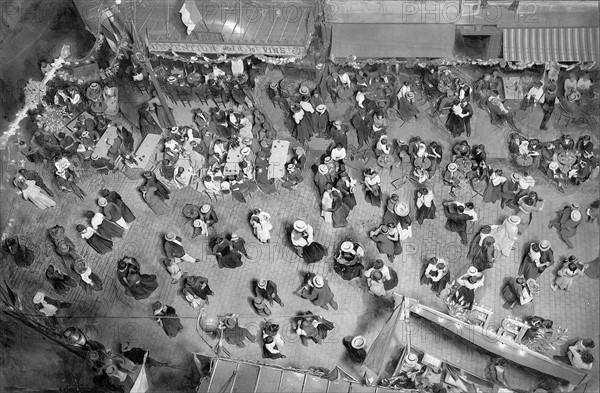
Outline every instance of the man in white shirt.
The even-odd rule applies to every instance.
[[[342,143],[337,143],[334,149],[333,148],[330,155],[333,161],[336,161],[341,163],[346,157],[346,149],[343,147]]]
[[[410,86],[409,81],[404,81],[404,82],[397,95],[398,100],[400,100],[400,98],[405,97],[407,93],[411,91],[411,87]]]

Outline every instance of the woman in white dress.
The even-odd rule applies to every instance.
[[[499,226],[493,229],[490,234],[495,240],[501,252],[505,256],[509,256],[513,248],[514,244],[518,238],[518,226],[521,221],[519,217],[513,215],[504,220],[504,222]]]
[[[255,235],[262,243],[269,243],[271,238],[270,231],[273,228],[270,222],[270,214],[264,212],[259,209],[255,209],[251,217],[250,221]]]
[[[44,210],[47,208],[56,206],[56,202],[51,198],[45,194],[43,192],[41,188],[37,186],[33,180],[27,180],[21,176],[17,176],[14,180],[15,186],[21,190],[22,195],[25,200],[29,200],[39,208],[39,209]]]
[[[333,224],[332,216],[333,212],[332,210],[333,206],[332,185],[328,183],[325,188],[325,192],[323,194],[321,202],[321,215],[324,219],[326,223]]]

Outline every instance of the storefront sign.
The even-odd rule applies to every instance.
[[[148,37],[149,41],[163,41],[176,40],[179,42],[187,42],[192,43],[203,42],[216,43],[214,42],[222,43],[225,41],[222,34],[215,32],[211,32],[193,31],[190,35],[182,34],[181,33],[180,37],[176,37],[179,33],[175,33],[169,36],[164,30],[148,30]]]
[[[150,51],[157,52],[167,52],[171,51],[178,52],[198,53],[211,54],[245,54],[266,55],[277,56],[281,57],[286,56],[302,57],[306,55],[306,50],[303,46],[259,45],[235,44],[213,43],[214,44],[197,43],[175,42],[150,42],[148,47]]]

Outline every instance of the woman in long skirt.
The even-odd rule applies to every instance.
[[[251,217],[251,223],[255,235],[261,243],[268,243],[271,238],[270,231],[274,228],[270,222],[270,217],[271,217],[268,213],[264,212],[259,209],[255,209]]]
[[[388,237],[388,225],[381,225],[380,227],[370,233],[370,238],[376,243],[379,253],[387,255],[388,258],[392,263],[394,259],[395,246],[394,242]]]
[[[73,271],[80,276],[80,286],[87,292],[94,291],[98,291],[102,290],[103,286],[102,281],[99,276],[92,272],[83,258],[81,258],[74,262],[73,267]]]
[[[433,192],[426,188],[416,189],[414,195],[415,204],[417,208],[415,219],[421,226],[425,219],[435,219],[436,206],[433,200],[434,198]]]
[[[583,274],[585,269],[585,265],[583,265],[578,262],[578,258],[574,256],[570,256],[565,262],[562,268],[558,272],[553,284],[551,284],[552,291],[558,289],[568,291],[573,282],[574,277]]]
[[[346,227],[348,224],[347,218],[350,212],[350,208],[343,203],[343,198],[341,193],[337,190],[333,190],[332,216],[333,228],[339,228]]]
[[[274,182],[274,179],[269,179],[268,174],[268,169],[265,167],[260,167],[256,166],[256,183],[260,189],[263,193],[268,194],[277,193],[277,189]]]
[[[43,210],[50,207],[54,207],[57,203],[51,198],[43,193],[42,189],[35,184],[35,181],[31,180],[26,180],[21,175],[14,180],[14,184],[21,190],[23,199],[30,201],[40,209]]]
[[[355,180],[351,179],[346,171],[340,172],[340,178],[337,183],[336,187],[342,194],[344,203],[348,208],[353,209],[357,204],[356,199],[354,193],[354,188]]]
[[[151,275],[145,274],[141,274],[139,270],[136,266],[130,266],[128,273],[126,277],[126,283],[130,291],[132,296],[137,300],[141,300],[150,297],[153,292],[158,288],[157,276],[153,274]]]
[[[105,238],[109,239],[118,238],[122,238],[124,234],[124,230],[122,227],[115,223],[106,219],[106,218],[103,214],[99,212],[95,213],[92,211],[88,211],[83,215],[89,219],[93,229],[97,231],[99,235]]]
[[[71,289],[77,287],[77,284],[71,277],[56,270],[53,265],[49,265],[47,269],[45,274],[46,278],[50,283],[56,293],[63,296],[67,294]]]
[[[544,200],[539,200],[537,192],[530,192],[529,194],[522,197],[518,200],[518,210],[517,215],[521,221],[518,227],[518,231],[519,235],[523,233],[530,225],[533,217],[533,212],[537,212],[542,210],[544,206]]]
[[[332,224],[333,222],[332,215],[333,217],[333,202],[334,200],[333,195],[332,186],[329,182],[325,187],[325,191],[323,194],[321,201],[321,215],[326,223]]]
[[[171,338],[175,337],[183,328],[175,309],[172,306],[164,305],[158,301],[152,304],[154,318],[162,327],[167,336]]]
[[[519,217],[515,216],[510,216],[499,226],[494,229],[491,234],[494,238],[500,250],[503,255],[508,256],[512,250],[515,242],[517,241],[518,227],[517,227],[520,222]]]
[[[215,244],[213,248],[213,254],[216,256],[219,268],[224,268],[222,267],[233,269],[239,267],[243,265],[241,258],[241,254],[233,250],[230,243],[226,240],[220,237],[216,239]]]
[[[367,168],[364,172],[365,196],[366,201],[372,205],[376,207],[380,207],[381,203],[381,187],[380,189],[381,180],[379,175],[376,171],[371,168]]]
[[[99,254],[105,254],[112,251],[113,243],[110,239],[107,239],[99,235],[93,228],[84,226],[79,223],[76,228],[82,238],[86,240],[87,244]]]
[[[495,239],[491,236],[484,238],[478,253],[474,257],[472,261],[473,265],[477,268],[480,273],[487,269],[492,267],[496,259],[496,248]]]
[[[459,137],[464,131],[464,123],[462,117],[460,116],[462,113],[462,108],[458,100],[454,100],[452,104],[452,108],[447,118],[445,125],[446,129],[451,133],[453,138]]]
[[[427,285],[431,285],[431,289],[439,296],[442,290],[444,290],[446,286],[450,280],[450,274],[447,262],[443,259],[439,259],[436,257],[434,257],[429,260],[427,265],[425,268],[421,277],[421,284]]]
[[[491,174],[488,180],[488,183],[484,191],[482,199],[484,203],[494,203],[501,199],[501,191],[502,185],[507,179],[501,175],[503,170],[499,169],[494,171],[490,169]]]
[[[492,227],[497,227],[495,226],[485,225],[480,229],[479,233],[475,236],[471,242],[467,256],[468,259],[472,262],[477,255],[481,252],[482,244],[484,239],[489,236],[492,230]]]
[[[403,250],[401,243],[400,235],[396,225],[395,225],[391,223],[387,225],[388,227],[388,237],[394,244],[394,256],[402,254]]]
[[[327,248],[314,240],[313,228],[302,220],[295,221],[291,235],[291,242],[295,247],[299,256],[301,256],[307,264],[318,262],[323,259],[326,254],[327,256]]]

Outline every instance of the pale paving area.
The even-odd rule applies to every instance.
[[[29,305],[35,291],[41,289],[58,299],[42,276],[49,262],[61,267],[59,259],[46,236],[46,230],[55,224],[62,224],[106,285],[101,293],[86,294],[79,288],[71,291],[65,299],[75,304],[61,324],[84,326],[91,336],[109,345],[126,339],[149,349],[157,359],[168,359],[175,364],[190,361],[189,351],[211,352],[198,336],[196,325],[197,313],[181,296],[162,265],[162,234],[172,230],[183,237],[186,250],[203,261],[197,264],[182,264],[183,271],[208,277],[215,296],[211,298],[206,312],[214,315],[234,312],[240,314],[240,323],[255,333],[262,319],[254,313],[248,302],[252,280],[264,277],[275,280],[286,308],[274,305],[271,319],[281,323],[287,358],[275,363],[299,368],[318,367],[332,368],[337,363],[349,370],[353,367],[344,360],[344,350],[340,340],[347,335],[363,334],[372,343],[389,314],[388,305],[360,289],[356,284],[343,281],[332,271],[332,252],[346,236],[351,236],[365,247],[368,258],[377,258],[376,246],[367,238],[367,232],[380,222],[383,211],[365,203],[361,189],[357,187],[358,206],[349,214],[350,227],[335,230],[320,218],[317,192],[307,169],[305,182],[293,191],[282,190],[280,196],[266,196],[259,193],[245,205],[229,200],[217,203],[216,210],[220,220],[216,228],[222,233],[234,231],[246,240],[252,260],[245,260],[244,266],[234,270],[219,270],[204,237],[191,239],[192,227],[180,212],[185,203],[203,204],[208,198],[190,189],[176,192],[169,202],[174,214],[157,218],[142,201],[137,190],[143,179],[131,180],[119,173],[106,176],[91,175],[81,186],[89,195],[81,202],[73,194],[59,194],[58,207],[42,212],[15,194],[14,188],[2,189],[17,201],[11,206],[3,205],[3,226],[9,217],[16,219],[9,233],[20,233],[23,240],[37,250],[37,262],[26,270],[3,264],[4,275]],[[488,273],[480,304],[494,310],[493,321],[497,323],[510,313],[501,307],[499,291],[504,278],[515,275],[528,241],[546,239],[551,240],[557,261],[573,253],[584,263],[598,256],[598,225],[582,223],[574,240],[575,249],[570,253],[557,237],[556,230],[548,230],[547,223],[565,202],[577,201],[584,208],[597,196],[598,186],[588,184],[578,193],[567,196],[560,194],[544,180],[539,180],[538,192],[546,201],[544,211],[538,214],[513,253],[502,260]],[[450,198],[438,175],[432,183],[438,212],[435,220],[413,225],[413,238],[404,243],[404,252],[393,264],[401,280],[395,292],[415,298],[427,305],[441,309],[444,305],[429,289],[419,283],[420,265],[424,259],[436,255],[449,261],[453,275],[461,274],[466,268],[466,246],[461,245],[457,235],[444,230],[442,201]],[[541,293],[534,301],[535,314],[552,320],[558,325],[569,328],[570,337],[593,337],[598,342],[599,282],[585,276],[578,277],[570,292],[554,292],[549,289],[554,272],[549,270],[540,277]],[[116,241],[114,252],[102,257],[94,253],[77,235],[75,225],[86,220],[81,216],[86,209],[96,210],[95,201],[102,187],[117,190],[138,217],[124,239]],[[454,341],[439,328],[415,320],[411,331],[413,344],[481,376],[489,356]],[[142,263],[142,272],[158,274],[160,286],[150,299],[138,302],[125,296],[122,286],[115,281],[116,263],[123,255],[135,256]],[[308,266],[292,253],[287,241],[287,230],[296,218],[303,218],[315,228],[315,239],[329,248],[330,255],[321,262]],[[334,322],[336,327],[322,346],[303,347],[290,328],[290,318],[299,310],[311,310]],[[329,280],[339,306],[338,311],[318,309],[292,293],[300,284],[304,271],[322,274]],[[493,130],[484,114],[477,110],[472,141],[487,144],[490,157],[506,158],[504,143],[508,131]],[[174,306],[181,317],[184,331],[174,339],[169,339],[151,317],[150,305],[155,299]],[[390,135],[407,140],[409,136],[419,134],[426,140],[433,138],[447,145],[450,138],[424,118],[401,126],[392,125]],[[262,245],[251,235],[247,214],[256,206],[272,214],[274,226],[272,244]],[[496,205],[481,204],[481,198],[464,186],[457,196],[462,201],[474,200],[481,224],[499,224],[511,212]],[[244,350],[225,345],[233,357],[263,361],[259,344],[249,344]],[[414,185],[408,182],[395,192],[414,209],[412,201]],[[362,161],[349,162],[351,176],[359,178]],[[388,195],[393,191],[387,171],[382,176],[384,192]],[[323,142],[315,142],[311,158],[318,157],[324,148]],[[407,172],[406,168],[395,168],[391,175],[394,180]],[[267,102],[264,106],[271,117],[277,116]],[[38,171],[48,180],[49,171],[38,166]]]

